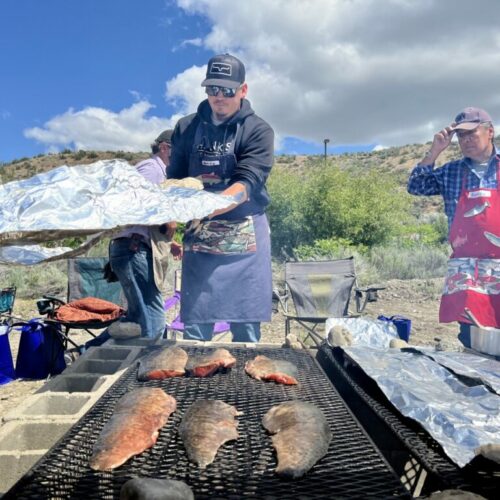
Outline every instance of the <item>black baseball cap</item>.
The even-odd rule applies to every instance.
[[[170,144],[172,143],[171,139],[173,132],[172,128],[164,131],[155,139],[154,144],[158,145],[163,142]]]
[[[200,84],[203,86],[210,86],[212,85],[235,89],[241,86],[245,81],[245,68],[243,63],[235,57],[227,53],[212,57],[208,62],[206,75],[206,79]]]

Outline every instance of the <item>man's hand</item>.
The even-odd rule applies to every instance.
[[[175,260],[179,260],[182,258],[183,254],[183,249],[182,245],[174,241],[171,242],[170,252],[174,259]]]
[[[455,125],[454,123],[449,126],[436,133],[434,136],[433,142],[430,149],[424,157],[420,164],[421,165],[430,165],[434,163],[438,157],[450,144],[455,133],[455,131],[452,127]]]

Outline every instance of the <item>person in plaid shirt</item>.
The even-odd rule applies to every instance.
[[[458,114],[452,124],[436,133],[430,149],[411,173],[407,188],[409,193],[421,196],[442,195],[449,226],[449,239],[453,252],[449,262],[447,278],[440,311],[440,322],[460,321],[461,326],[459,339],[466,347],[470,347],[470,335],[468,323],[464,313],[467,308],[485,326],[500,328],[500,196],[498,179],[499,175],[500,155],[494,144],[494,129],[491,117],[484,109],[468,107]],[[436,168],[435,163],[439,156],[450,144],[456,134],[463,157]],[[457,269],[461,270],[458,277]]]

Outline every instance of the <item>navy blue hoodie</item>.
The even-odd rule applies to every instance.
[[[236,134],[236,124],[240,122],[240,129],[233,149],[237,160],[237,165],[228,185],[240,182],[246,185],[248,197],[258,204],[262,212],[269,203],[270,199],[265,186],[267,178],[271,170],[274,158],[274,133],[272,128],[261,118],[256,115],[247,99],[243,99],[240,110],[220,125],[214,125],[211,120],[212,111],[207,99],[201,102],[196,113],[186,116],[179,120],[175,127],[172,137],[172,154],[166,177],[179,179],[188,177],[189,160],[190,154],[193,150],[196,130],[200,120],[204,121],[208,137],[204,140],[215,148],[220,147],[227,151]]]

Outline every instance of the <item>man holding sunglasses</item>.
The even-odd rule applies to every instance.
[[[197,177],[203,182],[205,190],[231,197],[233,202],[228,208],[214,212],[201,221],[193,221],[187,225],[184,240],[181,293],[181,318],[185,325],[184,339],[212,340],[214,323],[225,320],[230,323],[234,341],[256,342],[260,340],[260,321],[271,321],[272,285],[269,227],[264,210],[270,200],[265,185],[273,163],[274,131],[264,120],[256,115],[246,97],[248,89],[245,79],[245,67],[240,60],[229,54],[221,54],[209,59],[205,80],[201,84],[206,89],[207,99],[201,102],[196,113],[183,118],[176,125],[172,139],[173,145],[171,163],[167,173],[169,178]]]
[[[412,172],[408,184],[408,192],[417,195],[442,195],[449,226],[449,241],[453,251],[448,264],[448,270],[440,308],[440,322],[458,321],[460,325],[459,340],[467,347],[471,347],[469,324],[473,321],[489,327],[500,328],[500,155],[493,142],[494,130],[491,117],[484,109],[468,107],[458,114],[452,124],[435,134],[430,150]],[[441,153],[449,146],[454,135],[456,135],[463,157],[435,169],[434,164]]]

